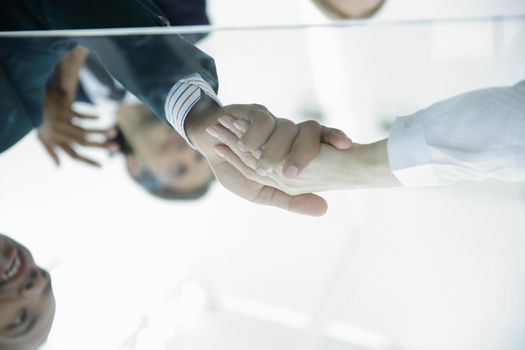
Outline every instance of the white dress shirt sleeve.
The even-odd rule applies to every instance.
[[[212,88],[202,77],[202,76],[196,73],[186,77],[177,82],[171,89],[168,94],[165,104],[165,112],[166,118],[173,128],[191,145],[186,133],[184,125],[187,116],[192,107],[199,101],[203,93],[210,97],[219,105],[221,104],[215,92]]]
[[[491,88],[466,93],[437,103],[426,109],[409,116],[397,118],[392,128],[388,142],[388,156],[391,171],[404,186],[417,186],[449,184],[462,180],[481,180],[492,178],[508,181],[525,181],[525,80],[511,87]]]

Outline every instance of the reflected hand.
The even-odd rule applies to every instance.
[[[258,105],[232,105],[224,107],[219,107],[205,98],[199,102],[190,112],[185,124],[188,136],[192,142],[206,157],[217,179],[226,188],[237,195],[254,203],[272,206],[298,213],[315,216],[323,215],[327,209],[326,201],[319,196],[312,193],[305,193],[295,196],[287,194],[271,184],[260,183],[247,177],[227,161],[215,152],[215,147],[222,142],[209,134],[214,130],[210,127],[219,123],[219,118],[226,115],[239,117],[240,116],[258,126],[261,131],[262,135],[266,135],[266,139],[253,132],[253,139],[260,140],[248,145],[255,148],[258,142],[264,142],[269,149],[273,149],[272,143],[281,140],[281,136],[276,140],[267,140],[271,135],[286,135],[291,132],[292,142],[297,135],[299,128],[292,127],[287,123],[276,122],[266,109]],[[309,147],[298,166],[304,167],[303,163],[314,158],[320,148],[313,143],[313,147]],[[286,138],[282,137],[285,141],[289,142]]]
[[[103,129],[94,129],[81,127],[75,124],[75,120],[94,120],[98,117],[83,114],[75,111],[71,108],[72,101],[68,94],[64,93],[59,90],[48,87],[46,93],[44,104],[44,118],[42,126],[39,128],[37,133],[39,139],[57,166],[61,163],[57,153],[57,149],[61,149],[71,157],[76,160],[90,165],[99,167],[101,165],[96,161],[80,154],[74,149],[76,145],[106,149],[113,152],[117,150],[119,146],[110,140],[115,137],[117,131],[113,128]],[[103,136],[104,140],[99,142],[90,140],[93,135]]]
[[[311,193],[305,193],[298,195],[290,195],[269,183],[255,181],[246,176],[238,169],[215,152],[215,147],[222,142],[209,134],[214,132],[210,127],[216,125],[222,116],[242,116],[244,120],[248,120],[259,128],[261,133],[252,132],[251,140],[247,147],[256,147],[258,142],[263,142],[269,150],[275,149],[277,153],[280,149],[271,144],[275,143],[288,142],[289,147],[292,147],[298,135],[303,135],[299,139],[306,138],[307,133],[298,127],[292,127],[288,122],[282,123],[272,119],[273,117],[264,107],[256,105],[232,105],[221,108],[214,106],[199,111],[198,108],[191,111],[186,122],[187,133],[193,143],[207,158],[218,180],[228,189],[234,193],[254,203],[273,206],[299,213],[316,216],[323,215],[327,209],[326,201],[319,196]],[[299,169],[304,168],[311,159],[315,158],[319,150],[319,146],[309,140],[304,143],[311,146],[306,148],[296,164]],[[340,134],[334,138],[348,147],[348,141],[341,141]],[[281,157],[273,157],[272,162],[279,162]],[[292,142],[282,136],[291,135]],[[284,158],[288,153],[281,155]],[[317,143],[321,143],[318,138]],[[275,134],[274,138],[270,137]]]
[[[341,150],[349,149],[353,143],[341,130],[325,127],[312,120],[296,124],[290,120],[273,116],[264,106],[254,105],[247,111],[234,109],[228,114],[218,119],[221,125],[231,130],[238,130],[242,132],[239,136],[238,147],[245,152],[252,152],[258,155],[255,169],[260,175],[264,176],[270,173],[279,166],[282,166],[284,175],[291,178],[298,176],[302,171],[318,155],[322,142]],[[210,131],[216,134],[217,130],[212,126]]]
[[[246,177],[252,180],[281,190],[291,195],[337,189],[344,189],[372,187],[392,187],[400,184],[390,172],[386,149],[386,140],[367,145],[355,144],[351,149],[343,150],[338,150],[326,144],[321,144],[319,153],[298,177],[292,178],[285,176],[282,164],[273,171],[263,176],[256,170],[261,156],[264,151],[260,149],[253,152],[247,152],[239,147],[239,140],[243,137],[248,125],[245,120],[236,120],[235,123],[220,123],[224,125],[214,127],[217,139],[223,144],[216,146],[215,152],[233,166]]]

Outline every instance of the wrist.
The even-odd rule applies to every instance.
[[[221,108],[213,99],[203,94],[202,98],[195,104],[189,112],[185,120],[184,127],[187,137],[194,146],[201,150],[206,147],[206,144],[210,142],[211,139],[206,131],[208,127],[216,123],[219,117],[219,112]]]
[[[387,144],[387,138],[380,141],[368,144],[354,144],[346,153],[346,162],[345,167],[349,172],[349,183],[351,187],[368,188],[375,188],[396,187],[401,185],[391,171],[388,159]]]

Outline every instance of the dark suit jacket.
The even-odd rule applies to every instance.
[[[45,85],[52,72],[54,66],[64,54],[80,43],[96,53],[107,69],[122,85],[145,103],[160,119],[165,121],[164,108],[165,99],[172,86],[183,77],[193,73],[199,73],[217,91],[218,85],[214,60],[177,35],[140,35],[132,36],[62,38],[0,38],[0,152],[4,151],[42,123],[42,109]],[[135,27],[157,26],[165,24],[162,12],[149,0],[5,0],[0,3],[0,30],[36,30]]]
[[[206,0],[153,0],[156,5],[163,11],[170,22],[172,26],[182,26],[205,25],[209,24],[209,20],[206,13]],[[183,37],[190,42],[194,43],[203,38],[207,34],[201,33],[194,33],[190,34],[184,34]]]

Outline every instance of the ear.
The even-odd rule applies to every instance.
[[[127,155],[126,158],[126,163],[128,171],[131,176],[136,179],[140,178],[143,174],[143,168],[140,164],[136,156],[132,155]]]

